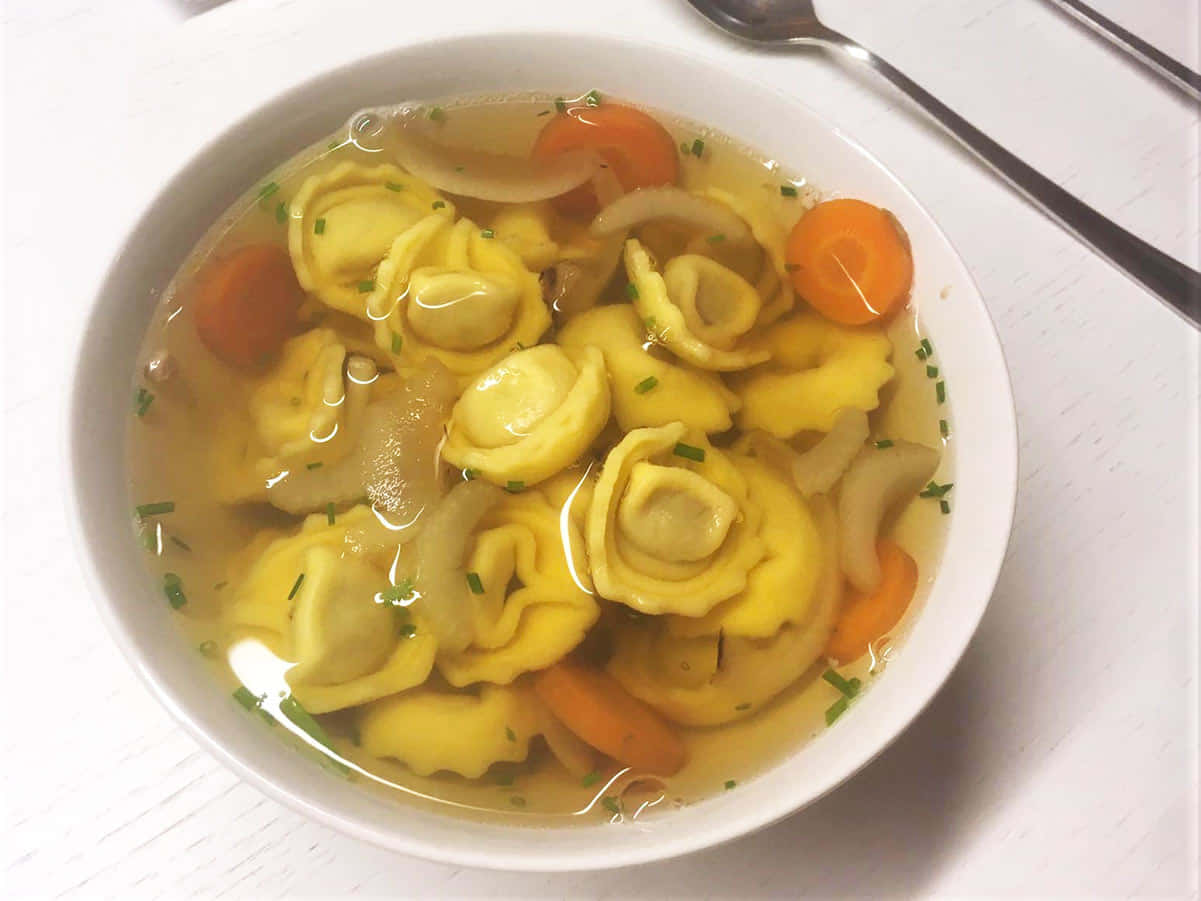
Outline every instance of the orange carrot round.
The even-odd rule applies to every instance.
[[[259,366],[277,352],[293,329],[303,293],[296,279],[288,253],[275,245],[260,244],[243,247],[226,257],[209,264],[199,277],[194,309],[196,329],[203,343],[224,362],[244,369]]]
[[[610,167],[625,190],[670,184],[678,179],[679,164],[677,147],[669,132],[652,117],[634,108],[617,104],[603,103],[596,107],[572,106],[548,121],[536,139],[531,156],[537,160],[548,160],[568,150],[584,149],[597,151]],[[556,208],[566,215],[584,217],[593,215],[599,207],[591,184],[585,184],[555,199]]]
[[[793,286],[800,296],[824,316],[839,323],[852,325],[870,322],[884,315],[904,301],[912,287],[913,263],[907,239],[893,217],[884,210],[860,200],[837,199],[818,204],[798,221],[789,235],[786,256]]]
[[[657,713],[629,693],[609,674],[569,661],[563,661],[535,675],[534,690],[555,717],[580,739],[621,763],[660,775],[673,775],[685,762],[686,752],[680,737]]]
[[[918,571],[914,559],[891,540],[883,539],[878,542],[877,549],[882,572],[881,582],[875,590],[866,594],[853,592],[845,603],[825,650],[825,655],[842,663],[850,662],[867,652],[869,644],[887,634],[900,620],[911,602],[916,590]]]

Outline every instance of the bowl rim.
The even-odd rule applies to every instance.
[[[671,839],[666,843],[646,842],[634,851],[565,855],[535,851],[529,855],[477,850],[467,845],[449,847],[423,841],[397,828],[387,833],[312,798],[304,789],[275,778],[274,774],[236,754],[195,719],[181,699],[154,671],[135,644],[101,572],[99,552],[83,520],[86,473],[82,463],[89,451],[83,404],[87,369],[83,347],[136,235],[159,206],[207,155],[272,108],[287,107],[324,82],[434,44],[450,48],[474,41],[522,42],[547,38],[608,44],[620,53],[644,52],[654,54],[664,64],[714,65],[713,55],[690,48],[616,34],[589,34],[552,29],[511,29],[420,38],[322,69],[257,103],[183,158],[131,218],[88,303],[87,314],[74,339],[74,365],[64,431],[69,462],[68,519],[83,573],[108,631],[139,678],[194,740],[242,779],[298,813],[377,846],[445,864],[530,872],[556,872],[606,869],[664,860],[714,847],[761,830],[817,801],[859,772],[887,748],[927,708],[957,666],[977,630],[993,594],[1011,537],[1016,506],[1019,449],[1017,421],[1011,379],[995,324],[978,287],[957,248],[923,204],[899,178],[859,142],[793,95],[759,78],[723,69],[723,76],[757,94],[766,94],[806,115],[886,177],[921,214],[948,250],[956,274],[971,296],[967,300],[979,306],[988,329],[979,337],[992,343],[1000,368],[1002,396],[994,398],[999,441],[1003,469],[995,473],[1006,499],[1004,536],[979,583],[981,590],[968,628],[923,680],[921,700],[873,747],[863,751],[804,797],[793,796],[754,816]]]

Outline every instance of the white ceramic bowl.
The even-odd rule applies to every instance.
[[[270,795],[323,823],[388,848],[456,864],[508,869],[561,870],[613,867],[670,857],[723,842],[776,821],[819,798],[873,759],[922,710],[957,664],[990,598],[1010,533],[1017,475],[1016,427],[1007,373],[994,329],[973,281],[947,239],[910,193],[871,156],[798,102],[699,59],[649,44],[577,35],[514,34],[456,39],[401,48],[319,76],[265,105],[199,150],[158,196],[130,234],[99,290],[78,350],[70,428],[74,488],[83,558],[104,617],[122,650],[155,694],[203,746]],[[844,721],[772,769],[729,793],[627,827],[596,824],[546,830],[476,823],[384,801],[326,773],[232,703],[185,642],[153,585],[130,531],[124,446],[134,356],[160,290],[207,226],[259,175],[344,122],[354,109],[406,99],[486,91],[548,90],[570,95],[593,88],[707,123],[775,156],[825,190],[859,196],[895,211],[909,233],[916,261],[915,295],[953,392],[956,502],[943,562],[925,609],[887,673]],[[946,285],[950,299],[936,299]]]

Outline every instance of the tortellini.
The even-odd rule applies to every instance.
[[[746,337],[759,316],[761,301],[758,291],[737,273],[706,256],[687,254],[671,258],[661,275],[655,268],[649,254],[637,239],[629,239],[625,247],[625,265],[633,289],[634,306],[657,340],[683,360],[704,369],[728,371],[746,369],[769,358],[769,351],[751,345]]]
[[[550,324],[550,315],[543,301],[537,276],[528,270],[516,252],[465,217],[451,226],[449,217],[432,214],[398,237],[379,269],[368,309],[376,322],[376,342],[391,353],[399,366],[412,366],[433,358],[449,369],[463,383],[499,361],[514,348],[536,344]]]
[[[526,267],[534,271],[540,271],[555,262],[560,257],[560,245],[551,236],[548,224],[553,216],[547,203],[506,205],[492,220],[491,226],[497,239],[505,243],[519,256]]]
[[[838,570],[834,511],[828,500],[819,497],[813,509],[821,535],[826,538],[821,549],[819,573],[812,600],[800,618],[765,639],[728,636],[718,633],[690,637],[673,634],[670,621],[658,620],[627,622],[619,627],[614,654],[606,667],[625,688],[667,717],[684,725],[713,726],[751,715],[804,674],[820,657],[836,619],[841,595],[841,577]]]
[[[647,614],[675,613],[698,618],[746,588],[749,571],[764,557],[767,548],[758,534],[763,513],[750,501],[745,477],[724,453],[711,447],[700,433],[691,433],[679,421],[659,428],[636,429],[625,436],[608,454],[591,499],[586,538],[593,579],[600,595]]]
[[[376,563],[359,549],[359,541],[375,517],[370,508],[359,506],[338,515],[332,525],[324,513],[308,517],[296,535],[275,540],[259,556],[235,591],[229,614],[231,629],[260,638],[275,654],[296,664],[286,675],[294,695],[310,712],[321,713],[361,704],[423,683],[434,665],[436,642],[417,617],[405,610],[400,615],[384,599],[390,583]]]
[[[760,325],[774,322],[793,308],[795,300],[787,270],[786,247],[791,216],[781,215],[781,210],[770,210],[767,200],[732,193],[712,186],[704,194],[728,206],[746,222],[766,258],[757,277],[756,287],[764,301],[759,318]],[[780,206],[778,198],[775,203]]]
[[[569,348],[597,347],[602,353],[612,386],[612,407],[617,422],[623,431],[681,421],[690,428],[709,433],[725,431],[733,425],[732,414],[741,403],[715,374],[694,369],[651,352],[647,343],[638,314],[630,304],[601,306],[575,316],[558,334],[559,345]]]
[[[442,453],[445,459],[460,468],[472,470],[501,487],[515,482],[532,486],[569,466],[586,450],[610,419],[610,395],[602,353],[594,347],[567,348],[546,344],[513,353],[479,376],[465,391],[454,407]]]
[[[438,202],[449,216],[450,210],[445,201],[425,183],[393,165],[365,166],[345,161],[324,174],[311,176],[304,182],[292,201],[288,236],[289,250],[300,286],[334,308],[366,319],[366,297],[372,290],[377,266],[388,254],[395,238],[429,213]]]
[[[528,756],[530,740],[538,731],[539,719],[534,703],[526,689],[485,685],[477,696],[420,688],[374,702],[361,711],[358,722],[361,745],[366,754],[399,760],[419,775],[427,776],[439,771],[451,771],[468,778],[479,778],[494,763],[523,761]]]
[[[485,516],[468,554],[467,569],[477,581],[471,595],[474,641],[465,651],[439,654],[437,667],[449,683],[459,687],[478,682],[508,684],[521,673],[546,667],[563,657],[579,643],[600,614],[598,606],[590,593],[590,584],[569,568],[564,542],[578,560],[583,558],[582,540],[575,527],[541,491],[529,490],[507,496]]]
[[[772,366],[742,375],[733,385],[743,404],[737,420],[743,430],[760,429],[784,439],[805,430],[829,432],[840,409],[849,407],[871,412],[879,404],[879,389],[893,377],[894,370],[888,361],[893,347],[885,334],[876,327],[843,327],[812,313],[800,313],[772,325],[763,336],[772,352]]]

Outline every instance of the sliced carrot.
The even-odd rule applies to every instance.
[[[571,106],[548,121],[536,139],[532,154],[534,160],[548,160],[568,150],[584,149],[597,151],[610,167],[625,190],[676,183],[679,171],[678,151],[674,140],[666,129],[652,117],[634,108],[617,104],[603,103],[597,107]],[[585,184],[557,198],[554,205],[565,215],[584,217],[593,215],[599,207],[591,185]]]
[[[866,594],[853,592],[845,604],[826,647],[825,655],[843,663],[849,662],[867,653],[869,644],[887,634],[900,620],[911,602],[916,590],[918,572],[916,564],[912,557],[891,540],[883,539],[876,544],[882,572],[881,582],[875,590]]]
[[[837,199],[818,204],[798,221],[789,235],[786,255],[793,285],[800,296],[826,317],[842,324],[864,324],[885,315],[907,297],[912,283],[913,263],[907,239],[893,216],[884,210],[860,200]]]
[[[680,769],[686,757],[684,745],[674,730],[649,707],[631,695],[614,679],[606,673],[569,661],[563,661],[535,675],[534,690],[556,718],[580,739],[621,763],[661,775],[672,775]]]
[[[275,245],[259,244],[244,247],[210,264],[200,275],[195,299],[194,316],[198,335],[206,346],[225,363],[244,368],[259,366],[278,351],[294,327],[303,293],[297,282],[288,253]]]

